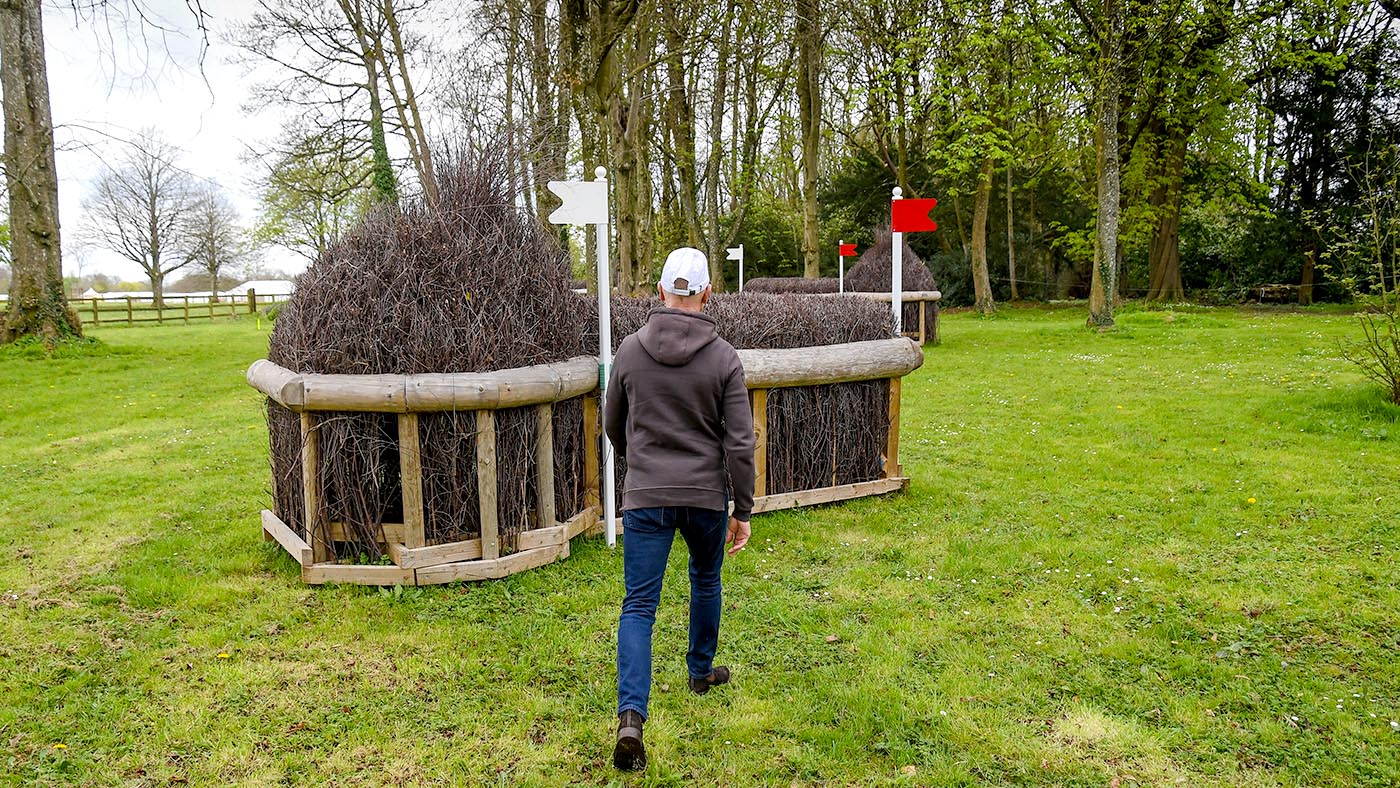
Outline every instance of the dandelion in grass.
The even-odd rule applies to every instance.
[[[230,659],[229,653],[225,652],[220,652],[217,656],[218,659],[225,660]]]
[[[1247,498],[1247,503],[1252,505],[1256,503],[1257,503],[1256,498],[1252,497]]]
[[[52,745],[52,750],[63,750],[67,749],[67,745],[62,743],[56,743]]]

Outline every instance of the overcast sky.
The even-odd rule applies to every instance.
[[[44,18],[48,74],[56,135],[65,275],[101,271],[128,280],[146,280],[139,266],[106,250],[82,248],[79,239],[83,202],[97,176],[123,153],[123,140],[133,138],[142,128],[153,127],[183,152],[180,164],[196,175],[219,183],[240,211],[246,227],[256,215],[255,170],[239,161],[249,145],[271,138],[282,126],[276,113],[249,114],[244,110],[250,79],[222,35],[230,23],[247,19],[257,6],[250,0],[205,0],[205,10],[213,16],[208,48],[200,65],[200,35],[183,0],[147,0],[168,32],[121,20],[75,20],[73,12],[48,8]],[[266,253],[268,265],[295,273],[304,267],[298,256],[275,248]]]

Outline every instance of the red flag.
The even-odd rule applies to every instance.
[[[856,256],[856,245],[854,242],[849,244],[840,244],[838,254],[842,257],[847,257]]]
[[[892,201],[892,231],[897,232],[910,232],[933,231],[937,230],[937,224],[929,218],[929,213],[937,204],[937,200],[932,198],[926,199],[909,199]]]

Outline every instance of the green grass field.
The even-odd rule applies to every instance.
[[[903,459],[914,484],[904,496],[759,516],[752,548],[728,562],[721,660],[735,668],[735,684],[699,698],[685,691],[685,553],[676,549],[658,623],[648,772],[626,777],[611,769],[614,632],[621,591],[620,554],[583,539],[568,560],[498,582],[419,589],[303,586],[292,560],[261,539],[257,514],[270,497],[261,402],[242,377],[268,339],[251,319],[181,327],[92,330],[103,345],[46,359],[25,351],[0,352],[0,783],[18,785],[1155,785],[1400,785],[1400,412],[1338,357],[1337,340],[1357,331],[1348,315],[1214,310],[1126,311],[1115,334],[1084,331],[1082,309],[1024,309],[987,319],[955,314],[904,389]]]

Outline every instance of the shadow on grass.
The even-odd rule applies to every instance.
[[[1276,415],[1289,415],[1299,430],[1314,434],[1331,434],[1368,440],[1391,441],[1400,440],[1400,407],[1388,401],[1383,390],[1379,386],[1359,384],[1345,388],[1325,391],[1304,397],[1294,394],[1282,394],[1273,399],[1274,408],[1269,408]]]

